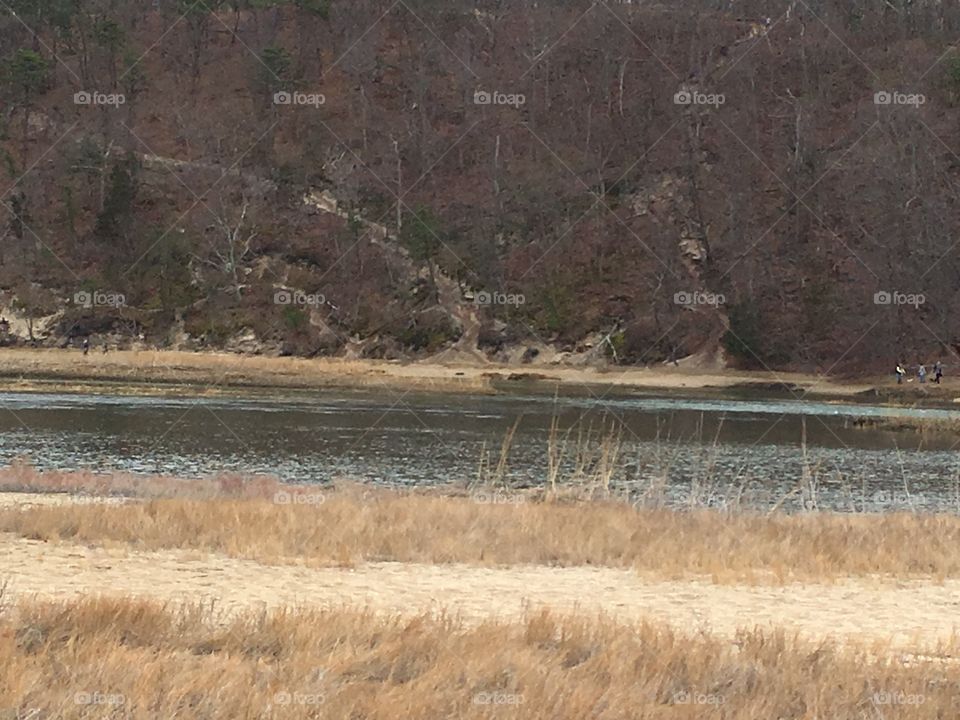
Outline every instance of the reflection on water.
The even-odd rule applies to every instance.
[[[475,481],[482,457],[496,465],[505,434],[518,424],[509,450],[506,481],[520,487],[546,481],[551,420],[556,418],[559,440],[566,438],[565,475],[572,470],[576,453],[607,431],[621,438],[612,485],[638,495],[664,483],[663,495],[672,505],[694,501],[717,505],[731,502],[792,507],[816,504],[822,508],[884,510],[906,507],[958,508],[958,464],[952,436],[932,441],[917,434],[847,428],[851,416],[960,417],[960,413],[944,410],[896,410],[875,406],[789,401],[733,400],[648,397],[610,400],[456,396],[406,393],[352,393],[339,391],[291,398],[228,399],[146,398],[99,395],[0,393],[0,463],[25,455],[39,468],[117,469],[192,477],[227,471],[274,474],[287,481],[316,482],[350,479],[402,485],[461,483]]]

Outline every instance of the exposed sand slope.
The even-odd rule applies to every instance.
[[[367,604],[374,609],[407,613],[443,608],[458,611],[471,622],[493,615],[509,618],[519,617],[525,607],[545,604],[560,609],[602,610],[625,619],[646,618],[671,622],[684,632],[705,629],[729,635],[739,627],[782,626],[810,638],[830,637],[861,642],[888,641],[897,648],[914,648],[948,638],[960,622],[960,580],[899,582],[875,579],[850,579],[832,584],[750,585],[714,585],[709,580],[669,581],[642,577],[633,571],[594,567],[558,568],[538,567],[482,568],[457,565],[374,563],[352,569],[262,565],[256,562],[178,552],[128,554],[72,545],[55,545],[7,536],[0,537],[0,578],[8,581],[11,596],[67,597],[86,592],[149,596],[165,600],[216,599],[218,606],[231,610],[261,606]]]

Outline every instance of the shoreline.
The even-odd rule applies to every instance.
[[[9,348],[0,350],[0,390],[15,392],[64,392],[90,394],[107,391],[111,394],[214,396],[264,391],[375,390],[379,389],[481,395],[545,394],[594,396],[598,399],[667,392],[689,395],[749,396],[861,403],[952,407],[960,401],[947,386],[897,387],[893,381],[870,377],[859,383],[808,374],[725,370],[698,370],[669,367],[590,368],[536,364],[518,366],[411,361],[357,360],[330,358],[313,359],[173,351],[115,351],[105,354],[65,350]]]

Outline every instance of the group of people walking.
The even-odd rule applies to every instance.
[[[943,375],[943,363],[939,360],[932,366],[934,377],[933,382],[940,385]],[[907,369],[903,363],[897,363],[896,370],[897,384],[902,384],[907,373]],[[916,370],[916,376],[920,383],[925,383],[928,372],[925,364],[921,363]]]

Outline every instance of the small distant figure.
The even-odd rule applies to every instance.
[[[943,374],[943,367],[942,363],[939,359],[935,364],[934,367],[935,383],[939,385],[941,382]]]
[[[927,372],[925,365],[921,363],[918,368],[917,374],[920,384],[925,383]]]
[[[82,343],[83,355],[87,355],[89,351],[90,344],[89,343],[89,339],[85,337]]]
[[[105,354],[108,352],[108,345],[105,341],[102,346],[102,353]]]
[[[897,378],[897,385],[902,384],[905,374],[905,370],[902,365],[903,364],[898,363],[895,370]]]

